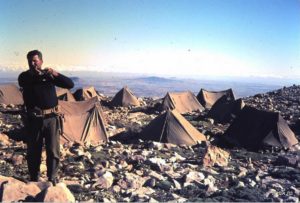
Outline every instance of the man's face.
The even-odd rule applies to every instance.
[[[39,56],[38,55],[34,55],[29,61],[28,59],[28,62],[30,69],[35,71],[40,72],[41,68],[42,68],[43,60],[39,58]]]

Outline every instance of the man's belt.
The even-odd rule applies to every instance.
[[[37,107],[33,108],[34,109],[29,109],[28,112],[35,115],[36,116],[43,116],[48,115],[54,113],[58,113],[59,111],[59,107],[58,105],[52,108],[46,109],[41,109]]]
[[[41,114],[43,115],[47,115],[53,113],[58,113],[59,107],[58,105],[52,108],[41,110]]]

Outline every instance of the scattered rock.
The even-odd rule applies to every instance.
[[[210,166],[221,166],[219,167],[227,166],[229,161],[229,153],[215,146],[210,145],[210,146],[207,147],[206,155],[205,153],[203,160],[203,165],[207,167]]]
[[[107,171],[103,174],[101,174],[96,183],[94,183],[93,187],[95,187],[101,189],[107,189],[111,187],[113,183],[114,179],[114,178],[111,172]]]
[[[194,171],[189,172],[187,175],[186,173],[185,180],[185,184],[187,183],[196,182],[200,183],[203,179],[204,180],[205,177],[203,173]]]
[[[23,162],[24,156],[22,155],[14,154],[11,159],[12,159],[12,161],[13,165],[17,166],[22,164]]]

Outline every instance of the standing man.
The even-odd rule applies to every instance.
[[[70,89],[74,87],[73,81],[69,78],[57,72],[51,68],[42,69],[43,60],[41,51],[35,50],[28,52],[27,57],[29,70],[21,73],[18,78],[19,86],[23,88],[23,97],[27,115],[27,125],[29,132],[27,139],[27,162],[31,181],[39,181],[41,159],[43,140],[45,140],[46,152],[47,157],[46,161],[47,169],[47,174],[48,180],[52,182],[54,186],[57,181],[57,173],[59,164],[60,152],[60,136],[62,128],[61,118],[58,113],[58,101],[55,86],[57,86]]]

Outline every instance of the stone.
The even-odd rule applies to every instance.
[[[169,195],[171,196],[170,197],[171,199],[176,201],[177,202],[186,202],[187,200],[187,199],[180,196],[174,193],[173,193]]]
[[[108,125],[107,128],[109,130],[116,130],[117,129],[116,126]]]
[[[145,187],[141,187],[131,193],[134,195],[150,195],[156,192],[154,191],[156,190],[151,189],[153,188]]]
[[[118,185],[114,185],[113,187],[112,185],[112,191],[115,193],[120,193],[121,189],[122,188]]]
[[[299,201],[299,196],[297,197],[290,196],[284,201],[287,202],[294,202],[298,203]]]
[[[157,203],[160,202],[155,199],[151,197],[149,200],[149,203]]]
[[[24,159],[24,156],[23,155],[15,154],[14,154],[11,159],[14,166],[17,166],[22,164]]]
[[[133,194],[130,198],[130,201],[133,202],[146,202],[150,199],[148,195],[141,194],[135,195],[137,194]]]
[[[122,199],[122,202],[130,202],[130,198],[128,197],[126,197]]]
[[[290,188],[294,193],[296,195],[299,197],[300,197],[300,189],[295,188],[297,187],[291,186]]]
[[[229,153],[224,150],[221,149],[215,146],[209,145],[211,146],[208,146],[205,154],[203,160],[203,165],[206,167],[211,167],[216,165],[217,166],[223,167],[228,165],[229,159]]]
[[[244,188],[245,186],[244,182],[241,181],[240,180],[236,186],[236,188]]]
[[[168,181],[160,181],[156,186],[161,189],[162,189],[166,191],[168,191],[172,188],[172,184]]]
[[[185,179],[185,183],[189,183],[194,182],[194,181],[200,183],[203,179],[204,181],[205,177],[203,173],[194,171],[189,172],[187,175],[186,173]]]
[[[117,183],[122,189],[126,190],[133,189],[137,189],[143,186],[146,180],[146,178],[136,175],[135,174],[126,172],[124,177],[117,182]]]
[[[207,119],[207,120],[210,124],[214,124],[214,119],[210,118]]]
[[[1,202],[23,201],[29,196],[32,198],[36,196],[41,190],[40,189],[37,185],[30,183],[27,184],[22,182],[10,182],[3,185],[2,193]]]
[[[252,187],[254,187],[256,184],[257,183],[253,180],[249,178],[247,180],[249,185]]]
[[[156,179],[152,178],[151,178],[147,180],[146,181],[143,186],[148,187],[153,187],[151,188],[155,187],[156,183]]]
[[[158,180],[165,180],[166,178],[162,175],[156,172],[151,170],[149,174],[148,172],[148,176],[152,177]]]
[[[182,189],[181,185],[177,180],[173,179],[172,178],[172,182],[175,188],[176,189],[181,190]]]
[[[179,153],[174,152],[172,156],[169,160],[170,162],[175,163],[173,162],[178,162],[186,160],[187,159],[183,157],[178,154]]]
[[[7,135],[0,133],[0,146],[10,146],[11,144],[9,137]]]
[[[274,198],[280,197],[279,196],[278,192],[274,189],[269,189],[265,194],[265,196],[271,198],[269,197]]]
[[[154,148],[152,149],[160,150],[164,148],[164,143],[156,142],[155,143],[154,141],[150,143],[149,148]]]
[[[238,177],[243,177],[247,175],[248,171],[246,168],[240,166],[239,168],[240,172],[238,175]]]
[[[97,181],[93,186],[100,189],[107,189],[111,187],[113,183],[114,179],[114,178],[111,172],[107,171],[103,174],[101,174]]]
[[[277,191],[283,191],[284,190],[283,186],[278,183],[274,183],[270,186],[273,188]]]
[[[164,144],[165,148],[170,149],[177,148],[177,145],[170,143],[166,143]]]
[[[102,201],[102,202],[106,203],[117,202],[112,199],[104,198],[103,198]]]
[[[49,187],[41,192],[36,196],[36,200],[42,202],[75,202],[75,198],[68,188],[66,186],[64,183],[59,183],[55,186]]]
[[[64,171],[71,174],[75,172],[82,172],[86,169],[85,168],[84,164],[80,161],[78,162],[73,162],[67,165],[63,168]]]
[[[154,157],[149,159],[145,162],[149,162],[150,166],[151,165],[153,169],[154,170],[158,171],[163,172],[171,170],[171,167],[170,166],[166,164],[166,160],[162,159],[163,158]]]
[[[293,167],[297,166],[297,163],[300,163],[300,155],[296,155],[296,154],[294,155],[289,155],[291,156],[286,155],[282,155],[278,156],[278,157],[275,162],[275,164],[287,166],[291,166]]]
[[[42,173],[42,174],[46,172],[47,171],[47,167],[45,163],[41,163],[40,168],[40,173]]]
[[[207,186],[206,195],[209,196],[218,191],[218,188],[214,185],[211,183],[208,185]]]

